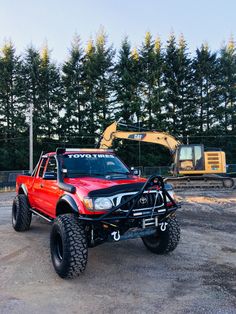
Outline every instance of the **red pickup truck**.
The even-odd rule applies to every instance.
[[[17,231],[24,231],[29,230],[33,213],[52,223],[50,239],[51,258],[56,272],[63,278],[70,278],[78,275],[85,270],[88,256],[88,247],[92,247],[107,241],[117,241],[141,237],[144,244],[151,252],[158,254],[168,253],[176,248],[180,237],[180,229],[175,214],[178,207],[173,198],[173,192],[164,183],[162,177],[154,175],[147,179],[139,177],[135,171],[129,169],[111,150],[93,149],[69,149],[59,148],[54,152],[42,155],[35,169],[31,175],[18,176],[16,184],[17,195],[14,200],[12,208],[12,220],[13,228]]]

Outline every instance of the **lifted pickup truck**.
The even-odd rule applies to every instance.
[[[147,179],[138,177],[136,172],[131,170],[111,151],[100,149],[68,149],[58,148],[56,152],[43,154],[31,176],[18,176],[16,184],[17,195],[14,200],[12,210],[12,220],[13,228],[17,231],[24,231],[29,230],[33,213],[53,223],[50,238],[50,245],[52,262],[56,272],[63,278],[70,278],[78,275],[85,270],[88,256],[88,247],[92,247],[107,241],[113,242],[141,237],[144,244],[151,252],[158,254],[168,253],[176,248],[180,237],[180,229],[175,214],[178,206],[173,198],[173,191],[168,189],[164,183],[162,177],[154,175]]]

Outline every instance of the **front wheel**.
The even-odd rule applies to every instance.
[[[29,208],[27,196],[23,195],[24,194],[20,194],[15,197],[15,198],[13,202],[12,209],[12,224],[13,228],[17,231],[25,231],[29,230],[31,222],[32,217],[32,213]]]
[[[77,276],[85,270],[87,262],[88,254],[87,242],[86,233],[84,229],[84,225],[80,222],[77,216],[73,214],[65,214],[56,218],[53,224],[51,232],[50,239],[51,256],[54,268],[58,275],[63,278],[71,278]]]
[[[168,253],[172,251],[177,247],[180,237],[180,229],[179,224],[175,216],[170,216],[172,217],[167,218],[165,222],[167,223],[165,231],[161,231],[158,227],[155,234],[150,236],[144,237],[142,237],[142,240],[147,249],[156,254],[164,254]]]

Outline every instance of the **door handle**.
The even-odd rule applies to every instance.
[[[43,188],[43,184],[41,182],[40,187]]]

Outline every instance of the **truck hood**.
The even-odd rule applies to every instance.
[[[65,183],[68,183],[76,187],[78,191],[82,192],[83,195],[87,195],[90,192],[97,190],[106,189],[121,185],[132,184],[136,185],[138,183],[143,183],[147,180],[145,178],[141,178],[136,176],[129,176],[126,178],[118,178],[113,177],[112,179],[99,178],[95,177],[86,177],[65,179]]]

